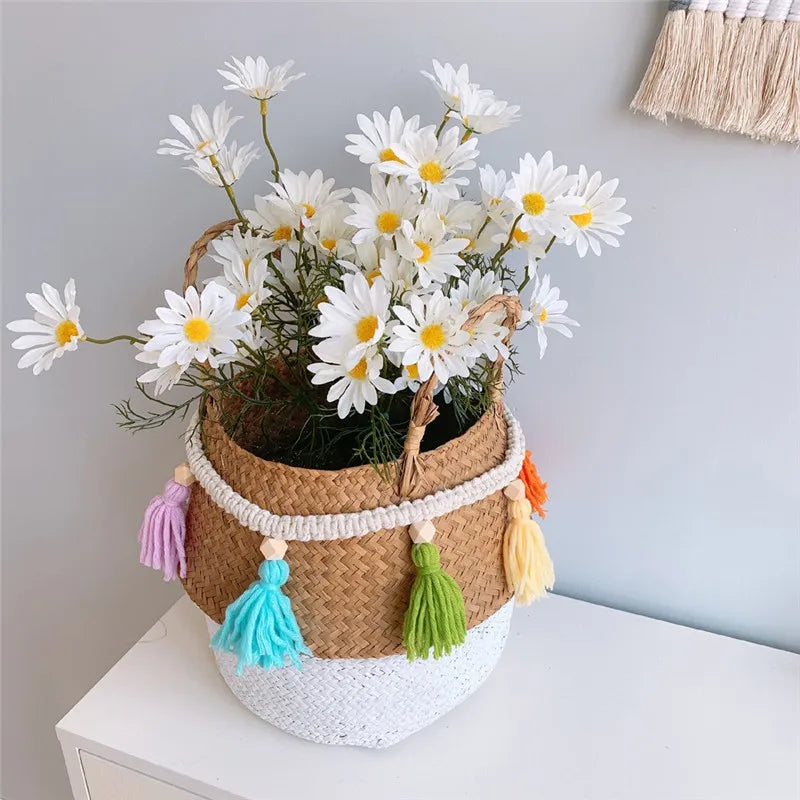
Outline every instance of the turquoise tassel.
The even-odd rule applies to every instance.
[[[259,568],[259,580],[255,582],[235,601],[227,607],[224,623],[211,640],[211,647],[237,654],[237,674],[242,674],[244,667],[257,665],[265,669],[281,668],[290,663],[297,668],[301,668],[300,654],[311,654],[304,642],[291,607],[290,601],[281,588],[288,578],[290,568],[284,559],[263,561]]]

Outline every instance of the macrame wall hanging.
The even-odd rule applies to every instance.
[[[800,0],[672,0],[648,67],[630,107],[665,121],[668,113],[679,119],[690,119],[706,127],[745,134],[760,140],[800,143]]]

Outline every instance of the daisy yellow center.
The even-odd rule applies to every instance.
[[[377,331],[379,323],[377,317],[372,315],[361,318],[356,325],[356,336],[359,341],[363,343],[370,341]]]
[[[273,239],[281,241],[290,241],[292,234],[292,228],[289,226],[279,226],[273,233]]]
[[[537,216],[541,214],[546,209],[546,199],[539,193],[534,192],[523,195],[522,200],[523,209],[528,215]]]
[[[445,175],[444,171],[438,163],[431,161],[423,164],[419,167],[418,172],[419,176],[425,181],[431,183],[440,183],[443,179]]]
[[[330,238],[326,239],[323,239],[321,243],[324,248],[328,250],[333,250],[336,245],[336,239]]]
[[[243,293],[238,296],[236,304],[236,309],[240,310],[249,302],[251,295],[250,293]]]
[[[444,330],[441,325],[437,323],[433,323],[423,328],[420,334],[420,340],[424,347],[429,350],[438,350],[446,343],[446,336]]]
[[[395,153],[392,148],[386,148],[380,151],[379,156],[381,162],[394,161],[400,163],[404,163]]]
[[[73,337],[78,336],[78,329],[75,323],[70,320],[65,320],[60,322],[55,329],[55,336],[56,340],[60,346],[63,346],[70,342]]]
[[[184,326],[184,332],[186,337],[190,342],[197,343],[201,343],[207,341],[211,333],[211,327],[208,321],[202,318],[192,318],[187,321]]]
[[[393,233],[400,226],[400,218],[394,211],[384,211],[378,215],[376,223],[379,231],[385,234]]]
[[[591,210],[587,208],[585,212],[580,214],[571,215],[571,219],[578,227],[583,228],[592,223],[593,217]]]
[[[513,233],[513,240],[519,244],[523,244],[529,242],[529,234],[525,231],[524,231],[516,227]]]
[[[381,276],[380,269],[374,269],[366,274],[366,278],[369,285],[372,286],[374,282],[377,278]]]
[[[243,261],[243,265],[245,277],[248,277],[249,267],[251,263],[251,258],[244,258]]]
[[[544,309],[543,309],[538,316],[538,318],[541,323],[545,323],[548,317],[548,312]]]
[[[431,254],[431,246],[426,242],[420,240],[415,242],[416,246],[422,251],[421,255],[416,258],[417,262],[421,263],[425,263],[430,260]]]
[[[367,361],[363,357],[353,368],[348,371],[348,375],[357,380],[364,380],[367,375]]]
[[[310,204],[306,203],[301,204],[305,210],[307,218],[312,218],[316,212],[316,210],[314,206]]]
[[[415,362],[411,364],[406,366],[406,370],[408,375],[410,379],[415,380],[419,380],[419,371],[418,366]]]

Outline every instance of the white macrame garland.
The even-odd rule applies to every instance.
[[[192,473],[211,499],[221,508],[236,518],[242,526],[268,537],[288,540],[311,541],[325,541],[362,536],[379,530],[400,527],[431,520],[479,501],[502,489],[519,475],[525,455],[525,443],[520,425],[505,406],[503,412],[508,432],[508,446],[504,461],[481,475],[450,489],[441,490],[417,500],[405,500],[398,504],[348,513],[316,515],[277,515],[251,502],[233,490],[216,471],[203,451],[198,412],[193,416],[186,434],[186,454]]]

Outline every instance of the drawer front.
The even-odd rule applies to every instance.
[[[156,779],[87,752],[81,750],[80,757],[90,800],[207,800],[201,796]]]

